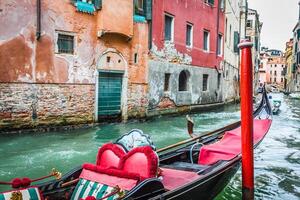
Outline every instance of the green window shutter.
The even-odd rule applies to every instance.
[[[152,0],[145,0],[146,2],[145,1],[146,5],[146,10],[145,8],[146,12],[146,19],[148,20],[152,20]]]
[[[240,38],[239,37],[239,32],[235,31],[234,34],[234,52],[237,53],[239,52],[239,50],[238,46]]]
[[[214,0],[208,0],[208,3],[212,5],[214,5]]]
[[[94,5],[97,10],[100,10],[102,7],[102,0],[94,0]]]

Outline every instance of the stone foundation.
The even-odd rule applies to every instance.
[[[37,84],[23,83],[11,84],[13,83],[6,84],[0,83],[0,132],[5,132],[13,130],[34,128],[44,126],[55,126],[74,125],[92,123],[94,120],[94,104],[95,86],[92,84]]]

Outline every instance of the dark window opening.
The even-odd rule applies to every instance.
[[[208,87],[208,74],[203,74],[203,82],[202,89],[203,91],[207,91]]]
[[[186,29],[186,45],[189,47],[193,46],[192,45],[192,36],[193,38],[192,33],[192,25],[191,24],[187,24]]]
[[[73,54],[74,52],[74,36],[70,35],[60,34],[58,34],[58,38],[57,42],[58,46],[58,53],[62,53]]]
[[[165,41],[172,41],[173,37],[172,35],[173,33],[173,17],[166,15],[165,16]]]
[[[277,75],[277,71],[274,71],[274,75],[276,76]]]
[[[209,31],[204,31],[203,44],[204,45],[203,48],[205,51],[209,51]]]
[[[134,63],[137,64],[138,62],[138,54],[136,52],[134,55]]]
[[[205,4],[206,3],[210,5],[214,5],[214,0],[205,0]]]
[[[179,76],[179,91],[187,91],[188,87],[188,74],[184,71],[182,71]]]
[[[170,89],[169,84],[170,86],[170,76],[171,74],[170,73],[166,73],[165,75],[164,82],[164,91],[169,91]]]
[[[247,24],[245,25],[249,28],[252,28],[253,22],[253,20],[247,20]]]
[[[110,63],[111,59],[110,55],[109,57],[108,55],[106,58],[107,63]]]
[[[222,74],[218,73],[217,85],[217,89],[220,89],[221,81],[221,75]]]
[[[274,82],[276,82],[276,78],[274,78]]]

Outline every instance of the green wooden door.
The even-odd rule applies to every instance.
[[[120,118],[121,114],[121,103],[122,81],[122,75],[124,74],[118,73],[112,73],[100,72],[99,76],[98,93],[98,118],[100,121],[104,119]]]

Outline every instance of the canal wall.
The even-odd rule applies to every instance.
[[[149,67],[149,83],[149,103],[148,110],[161,110],[173,108],[177,107],[197,105],[202,104],[209,104],[218,102],[222,102],[221,81],[221,77],[218,81],[218,72],[214,69],[207,68],[181,64],[171,63],[153,60],[151,60],[148,65]],[[203,78],[207,76],[207,82],[205,85]],[[180,75],[182,72],[185,75],[181,80]],[[166,74],[169,74],[169,79],[165,80]],[[186,86],[180,91],[181,85]],[[164,88],[166,84],[169,84],[168,88]],[[169,83],[165,83],[166,80]]]
[[[90,84],[37,84],[19,83],[17,84],[0,84],[0,130],[4,132],[20,129],[29,129],[46,126],[55,126],[76,125],[93,123],[94,119],[93,109],[94,111],[94,94],[95,86]]]

